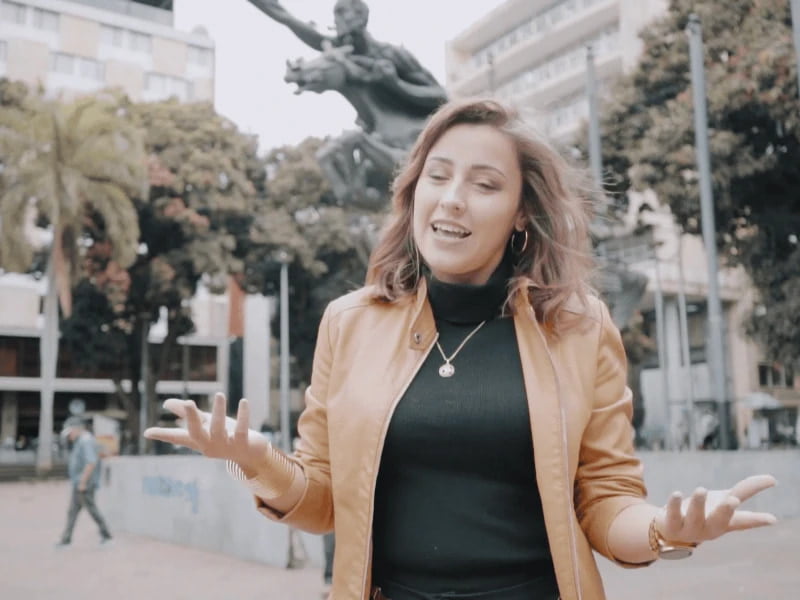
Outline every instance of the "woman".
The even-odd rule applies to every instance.
[[[146,436],[189,446],[211,457],[228,459],[230,469],[254,491],[260,511],[269,518],[320,534],[335,528],[337,540],[332,593],[335,600],[373,598],[400,600],[440,597],[503,600],[602,599],[604,594],[591,549],[625,566],[645,566],[660,556],[687,556],[696,545],[729,531],[773,523],[773,515],[735,511],[740,502],[775,483],[770,476],[751,477],[722,492],[695,491],[686,502],[676,492],[663,507],[646,503],[641,464],[632,452],[631,395],[626,386],[624,350],[605,306],[591,294],[587,283],[590,261],[587,211],[565,161],[528,131],[514,111],[490,99],[446,103],[429,121],[394,184],[392,217],[371,259],[366,287],[332,302],[322,318],[297,451],[287,458],[248,427],[248,404],[241,400],[236,421],[225,419],[225,397],[216,396],[211,414],[201,413],[191,401],[167,400],[166,407],[187,420],[187,430],[150,429]]]

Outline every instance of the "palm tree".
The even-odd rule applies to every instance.
[[[126,268],[136,257],[139,234],[138,220],[133,199],[145,197],[147,189],[146,161],[141,132],[126,118],[125,99],[111,94],[65,102],[44,99],[40,94],[34,94],[15,105],[0,106],[0,263],[0,267],[10,271],[25,272],[31,269],[36,247],[26,232],[31,221],[48,224],[52,234],[46,271],[47,291],[44,307],[45,326],[40,345],[42,383],[37,470],[46,472],[52,468],[53,400],[58,348],[58,299],[67,315],[70,310],[70,289],[80,273],[82,252],[94,242],[88,224],[100,222],[111,249],[111,259]]]

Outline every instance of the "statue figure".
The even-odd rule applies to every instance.
[[[336,36],[327,36],[293,16],[276,0],[248,0],[274,20],[287,26],[303,42],[322,53],[311,61],[287,61],[286,81],[297,85],[297,92],[334,90],[342,94],[357,109],[359,130],[347,132],[320,148],[318,159],[338,201],[372,209],[381,208],[396,164],[410,147],[429,115],[447,99],[446,92],[431,74],[406,49],[375,40],[367,31],[368,8],[364,0],[337,0],[334,9]]]

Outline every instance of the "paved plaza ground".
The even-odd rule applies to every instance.
[[[85,512],[79,518],[71,549],[55,550],[54,545],[64,524],[68,499],[68,484],[63,481],[0,484],[0,600],[117,600],[157,598],[167,600],[321,600],[321,574],[319,569],[284,570],[118,532],[110,547],[99,547],[96,527]],[[610,600],[669,600],[795,600],[800,597],[800,519],[791,519],[770,528],[730,535],[727,541],[708,543],[692,559],[672,563],[662,562],[648,569],[624,570],[601,561]]]

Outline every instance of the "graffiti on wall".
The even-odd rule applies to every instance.
[[[146,476],[142,478],[142,492],[147,495],[168,498],[175,498],[189,502],[193,514],[198,513],[199,499],[199,490],[196,479],[186,482],[168,477],[164,476]]]

